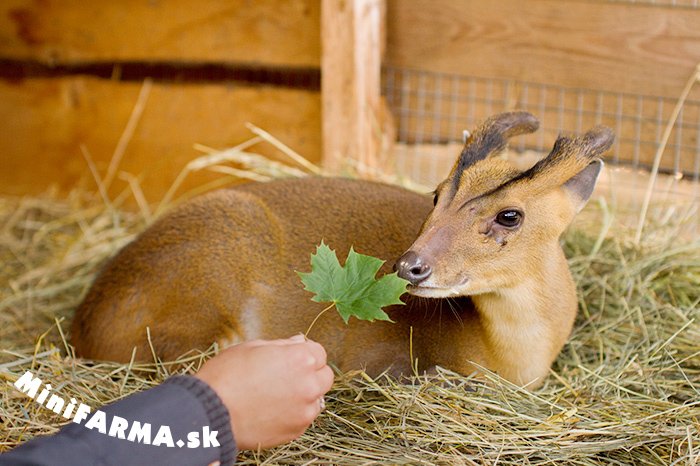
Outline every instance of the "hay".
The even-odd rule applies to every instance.
[[[581,308],[575,330],[542,389],[531,393],[489,374],[488,385],[441,370],[435,378],[416,378],[404,384],[383,376],[374,381],[362,373],[339,375],[328,398],[327,409],[305,435],[291,444],[267,451],[244,453],[239,460],[244,464],[466,464],[572,464],[576,465],[623,464],[647,465],[698,464],[700,456],[700,242],[678,243],[672,235],[647,234],[655,239],[634,247],[631,234],[605,235],[610,222],[567,232],[565,246],[579,289]],[[173,371],[167,364],[98,364],[73,358],[64,333],[71,315],[101,263],[142,230],[150,220],[150,212],[133,213],[120,207],[128,192],[107,204],[86,194],[74,193],[67,200],[48,197],[0,199],[0,380],[0,451],[39,435],[54,432],[65,421],[20,393],[10,384],[29,368],[65,398],[72,396],[94,408],[159,383]],[[242,149],[217,156],[208,153],[215,167],[249,154]],[[182,360],[193,372],[216,348],[204,354],[194,354]],[[280,167],[262,167],[243,169],[260,176],[273,177]]]

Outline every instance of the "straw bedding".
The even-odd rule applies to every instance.
[[[443,371],[431,378],[419,377],[400,383],[385,376],[374,380],[361,373],[339,375],[327,401],[327,409],[299,441],[269,451],[245,453],[238,459],[244,464],[429,464],[470,465],[474,464],[677,465],[700,464],[700,243],[696,240],[678,241],[675,235],[651,230],[654,240],[635,247],[621,231],[611,236],[600,223],[587,222],[586,227],[575,227],[565,235],[565,248],[578,286],[581,308],[575,329],[542,388],[532,393],[490,375],[486,384]],[[65,200],[50,197],[0,198],[0,452],[35,436],[55,432],[65,420],[21,394],[11,383],[29,369],[65,398],[74,397],[94,408],[157,384],[171,373],[171,366],[163,363],[141,364],[96,363],[73,358],[65,333],[73,311],[101,263],[145,227],[147,215],[118,207],[125,196],[108,203],[80,192]],[[193,371],[217,349],[212,347],[206,354],[192,354],[179,361]]]

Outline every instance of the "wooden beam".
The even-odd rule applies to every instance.
[[[318,67],[320,60],[320,42],[318,33],[320,20],[320,3],[316,0],[207,0],[203,1],[171,0],[166,2],[142,0],[77,2],[69,0],[5,0],[0,3],[0,57],[33,60],[54,64],[127,61],[204,62],[243,63],[264,66]]]
[[[573,87],[677,98],[700,59],[700,9],[618,2],[541,0],[496,0],[488,1],[466,0],[388,0],[388,43],[385,63],[392,66],[491,78],[503,78]]]
[[[331,173],[340,173],[350,171],[349,160],[354,159],[359,167],[374,167],[381,156],[383,115],[388,113],[383,110],[380,85],[385,4],[385,0],[323,0],[321,15],[321,38],[322,48],[321,73],[323,132],[323,165]]]

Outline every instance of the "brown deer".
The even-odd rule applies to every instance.
[[[353,246],[359,252],[387,259],[399,257],[394,268],[411,283],[405,305],[387,310],[395,323],[352,321],[347,327],[338,316],[325,315],[315,326],[311,336],[326,347],[330,359],[342,370],[363,368],[372,375],[388,369],[397,374],[411,374],[410,344],[420,371],[439,365],[467,375],[483,366],[520,385],[539,386],[570,333],[577,310],[576,289],[558,238],[590,197],[602,164],[598,157],[612,145],[612,131],[598,126],[580,137],[559,137],[549,155],[522,173],[492,155],[504,149],[509,137],[536,131],[539,122],[527,112],[509,112],[489,118],[472,133],[447,179],[436,188],[434,200],[394,186],[359,180],[313,177],[248,184],[211,192],[182,205],[152,225],[106,264],[76,312],[71,334],[78,356],[129,362],[135,347],[137,361],[152,359],[151,346],[160,359],[171,360],[190,350],[260,338],[278,338],[304,331],[324,305],[312,302],[295,272],[309,270],[309,256],[322,239],[341,253]],[[390,272],[391,265],[385,264],[383,272]]]

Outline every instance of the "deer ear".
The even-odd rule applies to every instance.
[[[580,212],[587,202],[593,191],[597,180],[603,165],[603,161],[599,159],[595,159],[585,168],[564,183],[563,188],[569,193],[577,213]]]

